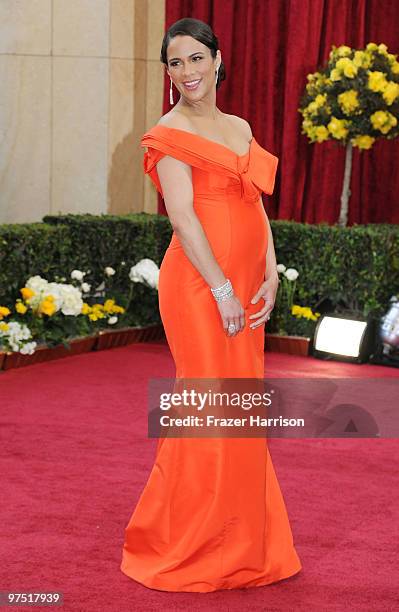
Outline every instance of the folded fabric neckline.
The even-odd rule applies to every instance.
[[[215,145],[224,149],[237,158],[240,159],[244,158],[250,153],[252,145],[255,140],[254,136],[249,142],[249,146],[247,152],[242,155],[239,155],[233,151],[233,150],[226,146],[213,140],[186,130],[175,128],[160,124],[158,124],[153,127],[153,129],[162,129],[171,130],[177,132],[183,133],[191,137],[197,138],[208,143]]]

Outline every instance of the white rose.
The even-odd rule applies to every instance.
[[[116,316],[111,316],[108,320],[108,324],[112,325],[116,323],[118,321],[118,317]]]
[[[134,266],[130,269],[129,276],[130,280],[133,282],[143,282],[143,280],[142,276],[138,274],[137,269],[136,271],[135,266]]]
[[[283,264],[277,264],[277,271],[278,273],[282,273],[285,272],[286,268],[287,267]]]
[[[84,282],[81,286],[81,292],[82,290],[85,294],[86,293],[90,292],[91,286],[89,283]]]
[[[29,299],[29,305],[33,308],[37,308],[44,294],[48,288],[48,281],[38,275],[30,277],[26,283],[26,287],[30,288],[36,294]]]
[[[21,339],[26,340],[31,338],[31,332],[29,328],[25,325],[23,325],[22,327],[21,325],[20,337]]]
[[[64,285],[60,283],[51,282],[53,283],[49,283],[45,295],[50,295],[54,297],[54,302],[56,309],[57,312],[61,308],[63,301],[62,288]]]
[[[62,285],[62,301],[61,310],[64,315],[69,315],[76,316],[80,314],[82,309],[83,303],[81,293],[79,289],[70,285]]]
[[[287,279],[291,281],[294,281],[298,278],[299,274],[297,270],[293,268],[289,268],[285,271],[285,275]]]
[[[19,325],[19,323],[11,321],[6,325],[8,325],[8,329],[5,333],[8,335],[11,335],[13,326]]]
[[[27,343],[23,346],[21,347],[19,352],[23,354],[30,354],[30,355],[34,353],[37,345],[38,344],[34,341]]]
[[[129,277],[132,282],[146,282],[150,286],[154,288],[158,289],[159,275],[159,269],[156,263],[152,260],[148,258],[144,258],[131,268],[129,273]]]
[[[30,277],[26,283],[26,286],[30,288],[35,291],[36,290],[40,292],[46,288],[48,284],[48,281],[38,275],[32,277]]]
[[[9,346],[13,352],[20,352],[25,354],[27,353],[32,354],[36,346],[36,342],[23,343],[23,341],[31,338],[31,331],[25,324],[21,324],[17,322],[9,322],[9,328],[6,333]]]
[[[111,276],[115,274],[115,270],[111,267],[109,267],[109,266],[105,268],[104,271],[107,276]]]
[[[73,270],[71,273],[71,278],[80,281],[82,281],[84,277],[84,273],[82,271],[78,270]]]

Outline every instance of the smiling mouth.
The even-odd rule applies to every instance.
[[[198,79],[198,80],[183,83],[186,89],[193,90],[197,88],[200,83],[202,79]]]

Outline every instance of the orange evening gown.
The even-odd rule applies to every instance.
[[[269,452],[266,438],[167,438],[159,438],[154,465],[125,531],[121,571],[142,584],[156,590],[201,592],[266,585],[296,574],[302,566],[294,546],[288,515]],[[240,156],[225,146],[193,133],[159,124],[147,131],[142,138],[141,145],[146,148],[143,168],[163,195],[155,164],[166,154],[192,166],[194,209],[201,222],[214,254],[226,277],[230,279],[245,311],[246,327],[236,337],[229,337],[225,334],[217,305],[207,284],[188,258],[174,232],[161,265],[159,280],[159,307],[168,343],[175,362],[177,378],[264,378],[264,324],[250,330],[248,316],[260,310],[264,302],[249,303],[264,279],[268,238],[267,225],[260,194],[273,192],[278,159],[252,139],[247,153]]]

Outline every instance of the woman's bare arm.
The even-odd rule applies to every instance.
[[[193,206],[192,167],[170,156],[165,156],[158,161],[157,168],[159,178],[169,219],[186,255],[211,288],[219,287],[227,281],[226,277],[216,260],[203,228]],[[238,297],[234,294],[227,299],[217,303],[222,320],[224,331],[230,337],[237,335],[245,326],[245,312]],[[234,323],[236,332],[228,332],[229,323]]]
[[[265,300],[265,304],[257,313],[250,315],[249,319],[258,319],[250,325],[257,328],[269,319],[274,306],[278,289],[279,283],[274,245],[272,233],[269,221],[265,210],[263,206],[262,200],[260,200],[259,204],[262,208],[265,216],[268,234],[268,246],[266,256],[266,261],[264,281],[255,296],[253,303],[257,303],[261,297]]]
[[[226,277],[216,260],[208,240],[198,217],[193,207],[193,191],[191,166],[170,156],[164,156],[157,164],[157,170],[162,189],[166,209],[172,226],[187,256],[211,288],[218,287],[225,283]]]
[[[264,208],[261,200],[259,204],[261,206],[266,219],[266,222],[268,230],[268,245],[266,257],[265,280],[269,280],[273,278],[278,280],[277,264],[274,246],[274,242],[270,224],[268,217]]]

